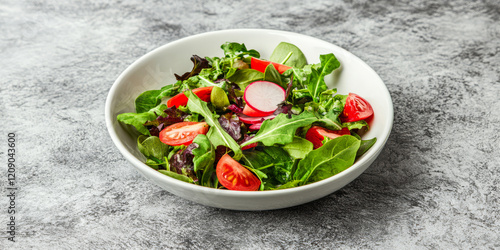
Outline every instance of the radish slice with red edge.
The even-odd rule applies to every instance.
[[[269,112],[273,112],[277,109],[279,104],[285,100],[285,96],[286,92],[281,86],[272,82],[266,81],[255,81],[246,87],[244,94],[244,99],[247,105],[254,110],[265,113]]]
[[[259,130],[262,124],[263,123],[256,123],[249,126],[250,131],[251,130],[254,131]]]
[[[254,117],[261,117],[270,115],[274,113],[274,111],[268,112],[263,112],[252,109],[249,105],[245,105],[245,106],[242,112],[245,116],[246,115]]]
[[[276,115],[274,114],[262,117],[253,117],[242,114],[238,114],[239,119],[244,123],[248,124],[252,124],[261,123],[265,120],[272,119],[276,117]]]

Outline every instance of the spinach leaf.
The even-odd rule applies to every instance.
[[[357,151],[360,146],[360,141],[354,137],[349,135],[345,135],[329,141],[319,148],[310,152],[305,158],[301,160],[294,174],[294,180],[301,180],[302,184],[310,183],[325,179],[345,170],[354,163]]]
[[[267,146],[271,146],[275,144],[286,144],[292,142],[294,137],[295,131],[300,127],[306,126],[312,123],[317,120],[314,114],[310,112],[304,112],[299,115],[292,115],[292,118],[289,119],[287,115],[282,113],[277,116],[271,120],[265,120],[262,124],[260,129],[253,138],[246,142],[241,145],[242,147],[256,142],[261,142]]]
[[[162,160],[168,155],[169,151],[169,145],[162,143],[159,138],[155,136],[148,136],[142,135],[138,137],[137,142],[138,148],[139,150],[146,158],[151,159],[153,158],[158,160]]]
[[[283,149],[280,147],[276,147],[264,147],[264,152],[273,158],[274,163],[274,167],[261,170],[266,173],[272,177],[272,183],[276,183],[276,185],[280,185],[286,183],[291,179],[294,162],[293,158]]]
[[[300,49],[296,46],[292,44],[285,42],[281,42],[274,50],[270,57],[269,61],[275,62],[286,65],[291,67],[302,68],[307,64],[307,60],[305,56]]]
[[[146,112],[151,109],[155,107],[161,103],[163,97],[172,96],[179,92],[179,87],[180,83],[173,85],[167,85],[163,87],[159,90],[152,90],[146,91],[141,94],[135,99],[135,103],[136,113],[141,113]]]
[[[151,159],[147,159],[145,163],[147,165],[152,168],[156,170],[159,170],[161,168],[165,168],[165,167],[168,163],[168,162],[165,157],[164,160],[154,159],[156,160]]]
[[[313,144],[309,141],[303,138],[295,136],[292,142],[284,145],[282,148],[286,151],[287,151],[290,156],[296,159],[301,159],[305,157],[309,152],[313,150]]]
[[[301,182],[300,180],[292,180],[282,185],[278,186],[275,188],[273,188],[273,190],[277,190],[290,188],[299,186]]]
[[[262,182],[263,186],[260,187],[263,189],[272,189],[291,180],[294,161],[288,154],[286,151],[279,147],[264,147],[263,151],[256,150],[252,151],[244,151],[242,159],[245,165],[256,174]]]
[[[179,180],[190,183],[194,183],[194,180],[191,178],[190,177],[167,170],[159,170],[157,171],[163,174]]]
[[[151,121],[156,119],[159,115],[163,116],[166,114],[162,111],[168,108],[165,104],[160,104],[146,112],[138,113],[122,113],[117,116],[117,120],[123,123],[134,126],[137,130],[139,132],[145,135],[150,135],[149,131],[144,125],[147,121]]]
[[[373,138],[369,140],[361,140],[361,143],[359,148],[356,154],[356,158],[358,158],[362,156],[365,153],[376,143],[377,139],[378,138]]]
[[[332,73],[336,69],[340,67],[340,63],[334,55],[334,54],[330,53],[325,55],[320,55],[321,64],[311,68],[311,73],[308,77],[307,82],[308,80],[307,87],[315,102],[319,102],[319,97],[320,93],[328,89],[324,80],[325,76]]]
[[[266,68],[264,74],[264,78],[263,80],[276,83],[277,84],[281,86],[282,86],[281,76],[280,74],[272,64],[269,64]]]
[[[224,130],[220,124],[217,119],[212,113],[208,107],[206,102],[203,101],[193,93],[191,91],[187,91],[183,93],[188,97],[188,101],[187,106],[192,112],[197,113],[203,116],[205,120],[210,127],[207,135],[214,147],[220,146],[220,145],[228,147],[233,151],[235,155],[232,159],[239,160],[241,157],[241,149],[237,142]]]
[[[253,69],[243,69],[236,71],[232,76],[227,79],[235,83],[239,86],[241,90],[243,90],[251,83],[255,81],[262,80],[264,79],[264,73],[258,71]]]

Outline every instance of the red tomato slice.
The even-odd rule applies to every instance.
[[[251,68],[261,72],[264,73],[267,66],[272,63],[276,70],[281,74],[292,67],[277,63],[269,61],[258,59],[254,57],[252,57],[251,60]]]
[[[374,113],[373,109],[369,103],[363,98],[358,95],[350,92],[347,98],[341,118],[343,122],[353,122],[366,119],[373,115]]]
[[[219,161],[216,168],[216,174],[219,181],[221,185],[231,190],[248,191],[257,191],[261,184],[260,180],[249,170],[244,167],[239,163],[232,158],[226,153]]]
[[[179,122],[181,123],[176,123],[169,126],[162,130],[159,135],[160,141],[168,145],[172,146],[187,145],[191,144],[195,137],[199,134],[206,134],[210,128],[206,122]]]
[[[350,132],[348,128],[342,128],[342,130],[331,130],[318,126],[312,126],[307,132],[305,138],[306,139],[313,143],[314,150],[322,146],[323,145],[323,141],[325,136],[331,139],[333,139],[339,137],[343,135],[350,135]]]
[[[167,107],[170,107],[175,106],[177,109],[179,106],[183,106],[187,105],[188,100],[187,96],[183,93],[179,93],[167,101]],[[202,100],[206,102],[210,101],[211,92],[213,88],[213,86],[209,86],[211,87],[204,87],[193,89],[192,92],[196,95]]]

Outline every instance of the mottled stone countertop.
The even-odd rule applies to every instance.
[[[500,3],[496,1],[364,1],[147,1],[129,0],[106,3],[102,1],[0,1],[0,173],[0,236],[0,249],[156,249],[163,248],[204,249],[374,248],[381,249],[405,249],[500,248],[500,37]],[[369,64],[384,80],[393,98],[395,117],[392,133],[381,155],[365,173],[342,189],[317,201],[286,209],[258,212],[237,212],[202,206],[170,194],[142,177],[118,151],[110,139],[104,121],[104,103],[112,83],[125,68],[142,55],[168,42],[203,32],[235,28],[261,28],[291,31],[322,39],[345,48]],[[16,133],[15,243],[9,242],[5,224],[9,224],[8,133]]]

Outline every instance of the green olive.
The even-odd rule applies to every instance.
[[[217,86],[214,86],[211,93],[211,98],[210,98],[213,105],[217,108],[221,109],[230,105],[229,100],[227,95],[223,89]]]

